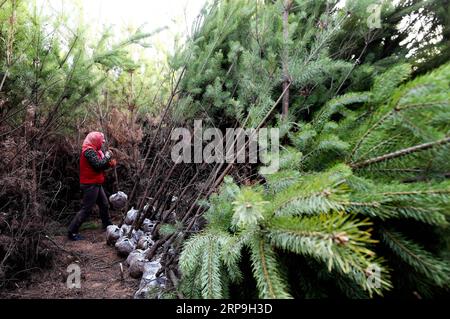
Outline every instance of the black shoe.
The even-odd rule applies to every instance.
[[[68,239],[72,241],[77,241],[84,240],[84,236],[83,238],[82,236],[78,234],[74,234],[70,232],[68,234]]]

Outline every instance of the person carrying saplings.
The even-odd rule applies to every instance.
[[[109,206],[108,199],[104,190],[103,185],[105,181],[105,169],[117,166],[117,161],[113,158],[113,153],[108,150],[103,154],[102,147],[105,142],[104,134],[99,132],[92,132],[88,134],[83,143],[80,159],[80,187],[83,192],[83,196],[81,209],[73,219],[68,228],[68,239],[75,241],[84,239],[79,234],[79,227],[88,219],[95,204],[99,205],[100,217],[102,221],[103,229],[112,224],[109,214]]]

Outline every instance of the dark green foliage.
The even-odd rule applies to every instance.
[[[219,194],[211,198],[210,207],[206,215],[209,222],[207,229],[187,241],[180,260],[181,269],[187,281],[192,275],[191,269],[195,254],[204,250],[214,235],[217,242],[233,237],[234,261],[243,244],[250,251],[252,271],[261,298],[288,298],[292,296],[306,298],[330,297],[342,294],[351,298],[364,298],[387,293],[413,297],[413,293],[426,297],[442,293],[450,287],[450,269],[446,243],[450,197],[450,183],[444,178],[448,170],[449,142],[436,143],[448,137],[449,131],[446,125],[435,124],[436,115],[449,112],[450,64],[446,64],[433,72],[405,83],[410,73],[409,65],[399,65],[377,78],[371,91],[341,96],[324,105],[309,123],[299,123],[299,129],[289,134],[292,146],[281,153],[280,170],[272,175],[266,175],[266,186],[238,187],[228,179]],[[228,267],[218,249],[210,261]],[[213,278],[218,283],[232,283],[223,272],[221,279]],[[373,285],[374,272],[380,275],[377,285]],[[286,258],[285,254],[294,254],[303,258]],[[212,282],[207,274],[201,282]],[[429,143],[430,147],[422,150],[423,143]],[[217,296],[203,293],[199,297]],[[402,267],[408,269],[407,273],[398,270]],[[422,228],[419,236],[413,233]],[[437,238],[433,244],[428,238]],[[294,273],[299,279],[293,282]],[[438,237],[436,231],[444,232]]]

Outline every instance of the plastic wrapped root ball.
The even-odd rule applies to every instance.
[[[128,256],[134,249],[135,251],[136,246],[134,241],[126,237],[122,237],[116,242],[115,246],[119,254],[120,255],[124,256]]]
[[[145,250],[153,246],[154,242],[151,237],[152,236],[145,235],[141,237],[137,243],[137,248],[140,249]]]
[[[137,230],[137,231],[133,229],[132,233],[132,237],[135,242],[137,243],[140,239],[143,235],[144,237],[144,232],[141,230]]]
[[[129,225],[125,224],[120,228],[120,234],[121,238],[123,236],[127,236],[132,229],[133,228]]]
[[[137,257],[133,259],[132,258],[129,269],[129,274],[132,278],[137,279],[141,278],[143,274],[144,270],[144,266],[146,262],[146,261],[145,257]]]
[[[160,299],[160,291],[165,288],[166,284],[166,279],[164,276],[156,277],[156,273],[158,272],[161,267],[160,260],[150,262],[145,262],[143,267],[143,271],[142,278],[140,283],[139,290],[135,294],[134,298],[137,299],[157,298]]]
[[[142,224],[142,230],[146,233],[152,232],[155,225],[155,223],[151,221],[152,220],[145,218]]]
[[[137,218],[138,217],[138,213],[139,211],[132,208],[129,212],[128,210],[124,223],[128,225],[132,225]]]
[[[114,225],[111,225],[107,227],[106,232],[106,236],[107,244],[110,245],[114,245],[121,236],[121,230],[118,226]]]
[[[126,265],[129,266],[133,263],[135,259],[141,259],[145,258],[145,251],[140,249],[135,249],[137,250],[132,251],[128,256],[125,262]]]
[[[123,209],[126,205],[128,198],[128,197],[124,192],[120,191],[114,194],[109,197],[109,200],[113,208],[119,210],[119,209]]]

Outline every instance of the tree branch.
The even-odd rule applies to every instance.
[[[421,144],[394,152],[390,153],[377,157],[364,161],[356,163],[349,165],[354,169],[358,169],[363,168],[376,163],[382,162],[409,154],[433,148],[434,147],[450,143],[450,137],[446,137],[446,138],[433,142]]]

